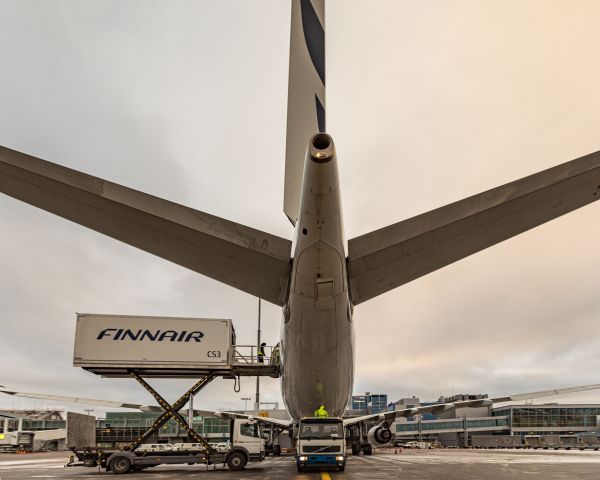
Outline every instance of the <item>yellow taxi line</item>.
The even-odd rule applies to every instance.
[[[329,473],[325,472],[321,472],[321,480],[331,480]]]

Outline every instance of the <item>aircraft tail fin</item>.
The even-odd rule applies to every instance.
[[[294,225],[298,217],[305,155],[310,136],[318,132],[325,132],[325,0],[292,0],[290,50],[286,152],[284,199],[284,212]]]

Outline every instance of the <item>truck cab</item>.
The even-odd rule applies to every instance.
[[[328,417],[309,417],[301,420],[298,425],[296,448],[297,453],[296,458],[297,468],[299,472],[311,467],[331,467],[336,468],[340,471],[344,471],[347,457],[346,455],[345,434],[342,418]]]
[[[233,451],[243,452],[246,457],[246,461],[262,461],[265,457],[265,441],[261,433],[261,429],[260,425],[257,421],[249,419],[232,419],[231,438],[231,444],[230,449]]]

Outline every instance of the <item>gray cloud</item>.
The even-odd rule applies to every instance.
[[[56,162],[289,238],[292,232],[282,213],[289,4],[276,0],[159,3],[155,2],[0,1],[0,143]],[[600,147],[600,72],[593,47],[600,39],[593,19],[600,15],[598,2],[579,2],[577,10],[568,2],[404,2],[328,1],[328,124],[340,156],[347,233],[349,238],[593,151]],[[592,205],[359,306],[354,313],[357,332],[356,391],[384,391],[394,398],[412,393],[428,399],[455,391],[506,393],[598,382],[600,301],[598,273],[599,205]],[[0,200],[0,373],[0,383],[19,389],[148,402],[148,394],[128,381],[101,379],[71,367],[75,311],[233,318],[240,342],[255,342],[256,299],[4,196]],[[215,382],[205,391],[206,407],[241,407],[240,397],[252,394],[254,383],[247,379],[237,395],[229,382]],[[280,311],[270,304],[264,308],[264,334],[270,344],[278,340]],[[172,397],[184,388],[182,381],[154,381]],[[264,380],[266,400],[279,400],[278,381]],[[0,407],[49,403],[0,398]],[[600,394],[590,393],[567,399],[600,402]]]

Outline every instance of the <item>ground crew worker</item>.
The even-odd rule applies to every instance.
[[[320,405],[318,409],[316,411],[315,409],[314,416],[317,417],[328,417],[328,413],[325,409],[324,405]]]
[[[259,346],[257,355],[259,364],[260,363],[264,363],[265,351],[266,343],[262,342],[260,346]]]

